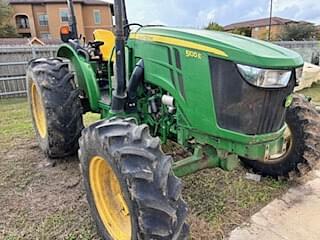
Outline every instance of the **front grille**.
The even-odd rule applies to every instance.
[[[285,103],[287,96],[291,94],[295,85],[294,73],[287,87],[279,89],[266,89],[253,86],[243,79],[238,70],[236,64],[230,61],[209,57],[210,64],[214,103],[216,115],[219,127],[230,130],[250,135],[262,134],[274,132],[280,130],[284,123],[286,110]]]

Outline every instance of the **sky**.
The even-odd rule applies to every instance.
[[[270,0],[126,0],[129,23],[136,22],[142,24],[156,24],[185,27],[202,28],[212,21],[216,22],[222,25],[226,25],[236,22],[269,17]],[[320,4],[315,3],[319,0],[274,0],[274,6],[273,15],[275,16],[297,20],[304,20],[320,24]],[[114,2],[111,0],[104,0],[110,2]]]

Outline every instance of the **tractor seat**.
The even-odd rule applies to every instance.
[[[97,41],[103,42],[104,44],[99,47],[102,54],[102,57],[104,61],[109,61],[111,57],[113,50],[115,46],[115,37],[112,31],[105,30],[101,29],[96,29],[93,34],[94,36],[94,40]],[[113,62],[115,58],[115,54],[113,54],[112,59]]]

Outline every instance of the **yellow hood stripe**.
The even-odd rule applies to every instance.
[[[166,37],[158,35],[148,34],[141,34],[135,33],[130,35],[130,39],[135,39],[145,41],[155,42],[168,44],[186,48],[198,50],[211,53],[217,55],[225,57],[229,57],[226,53],[221,50],[196,43],[189,41],[179,39],[170,37]]]

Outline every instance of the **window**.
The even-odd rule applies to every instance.
[[[42,39],[51,39],[51,37],[50,33],[41,33],[40,36]]]
[[[29,23],[28,17],[24,15],[17,15],[16,18],[16,25],[18,29],[28,29],[30,28]]]
[[[94,10],[94,20],[95,24],[101,24],[101,15],[100,10]]]
[[[68,15],[68,10],[66,9],[60,9],[60,18],[61,22],[68,22],[69,20],[69,16],[68,18],[69,13]]]
[[[40,15],[39,16],[39,25],[42,26],[48,26],[48,15],[46,14],[42,14]]]

